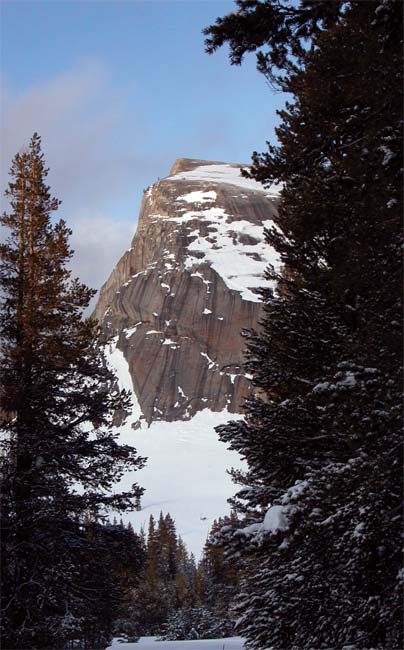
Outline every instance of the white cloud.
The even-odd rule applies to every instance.
[[[22,93],[13,93],[5,89],[3,106],[2,133],[3,153],[1,175],[5,178],[11,160],[15,153],[28,143],[33,132],[37,131],[41,135],[46,160],[50,168],[49,181],[54,193],[64,201],[70,210],[89,206],[99,209],[105,207],[105,201],[111,200],[112,192],[122,191],[129,179],[144,169],[145,164],[139,152],[147,130],[140,116],[129,110],[123,89],[116,87],[108,67],[95,59],[84,59],[74,68],[40,84],[27,89]]]
[[[122,253],[130,244],[137,216],[137,202],[143,188],[155,179],[155,162],[143,154],[147,148],[147,127],[141,115],[135,114],[127,101],[125,90],[115,86],[112,74],[106,65],[96,59],[87,58],[82,60],[72,69],[42,83],[28,88],[18,93],[7,87],[3,88],[1,183],[2,190],[6,188],[8,170],[15,153],[27,145],[34,131],[40,133],[46,162],[50,169],[48,180],[53,195],[62,200],[59,216],[64,218],[73,231],[72,245],[76,252],[72,264],[74,273],[91,286],[99,288],[106,279]]]
[[[75,253],[71,264],[73,273],[89,286],[98,289],[107,278],[122,254],[129,246],[134,233],[135,225],[124,219],[112,219],[107,215],[99,213],[76,216],[72,237],[70,243]]]

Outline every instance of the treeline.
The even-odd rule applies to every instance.
[[[141,529],[140,538],[142,564],[134,563],[132,567],[136,574],[136,586],[129,581],[123,586],[120,614],[114,625],[114,634],[130,640],[146,635],[156,635],[168,640],[180,639],[219,638],[227,635],[232,632],[234,626],[229,606],[237,589],[239,578],[239,569],[225,559],[222,549],[206,544],[201,560],[197,563],[176,530],[175,523],[170,514],[161,513],[157,521],[150,515],[147,533]],[[213,524],[212,534],[223,527],[231,519],[221,519]],[[129,523],[128,529],[132,534],[132,528]],[[121,522],[121,529],[126,529]]]
[[[403,645],[401,544],[402,528],[402,128],[402,51],[403,2],[394,0],[299,0],[237,0],[238,8],[205,30],[209,53],[228,43],[231,62],[239,65],[247,52],[257,52],[257,66],[271,85],[290,94],[285,109],[279,112],[278,144],[270,144],[266,153],[253,155],[252,177],[264,183],[283,182],[279,211],[267,233],[267,241],[279,254],[281,269],[268,268],[266,278],[276,283],[277,291],[262,290],[265,312],[261,331],[247,333],[247,366],[257,393],[245,403],[246,418],[219,427],[220,439],[247,459],[248,471],[233,474],[240,487],[232,502],[240,522],[220,530],[211,540],[244,568],[236,603],[239,633],[247,638],[250,649],[297,650],[332,648],[395,650]],[[253,105],[251,114],[268,109]]]
[[[62,647],[66,650],[92,650],[97,649],[104,650],[117,630],[121,633],[121,623],[122,613],[126,610],[132,591],[138,585],[145,559],[143,546],[140,536],[135,534],[131,525],[126,527],[121,523],[105,524],[86,518],[83,528],[83,534],[80,552],[80,583],[82,611],[80,628],[73,619],[68,642]],[[66,633],[63,628],[60,633]]]

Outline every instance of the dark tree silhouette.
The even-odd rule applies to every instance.
[[[280,273],[269,267],[266,277],[277,282],[276,295],[264,290],[265,316],[260,333],[248,333],[247,365],[258,392],[246,405],[246,419],[219,427],[220,437],[248,461],[248,472],[233,474],[242,487],[232,502],[245,521],[235,529],[222,528],[222,543],[234,560],[242,558],[244,573],[238,607],[240,633],[247,636],[250,647],[296,650],[324,647],[380,648],[392,650],[402,646],[402,627],[400,551],[402,475],[401,440],[401,354],[402,138],[402,3],[393,0],[340,2],[268,0],[237,0],[238,12],[227,15],[205,31],[209,53],[228,42],[231,61],[238,64],[246,52],[258,51],[258,68],[273,82],[291,94],[277,130],[279,145],[270,145],[267,153],[253,155],[252,176],[265,183],[280,181],[284,184],[279,212],[267,234],[267,242],[276,249],[283,267]]]
[[[4,648],[63,649],[67,638],[79,638],[86,621],[86,612],[94,595],[82,579],[80,559],[88,539],[85,534],[85,515],[91,513],[92,520],[101,520],[108,508],[123,510],[133,507],[133,499],[143,491],[137,486],[125,493],[113,492],[113,485],[128,468],[139,468],[144,463],[133,448],[119,444],[112,429],[112,417],[116,409],[129,407],[127,394],[109,391],[114,376],[106,367],[97,340],[97,325],[93,320],[81,318],[94,292],[72,277],[67,265],[72,255],[68,241],[71,232],[63,221],[53,223],[52,216],[61,202],[52,197],[45,182],[47,174],[39,135],[33,134],[28,150],[16,155],[11,166],[11,181],[6,192],[10,202],[10,213],[1,215],[0,222],[9,235],[0,248],[0,390],[2,502],[2,643]]]

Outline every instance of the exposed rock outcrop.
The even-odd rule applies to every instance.
[[[158,419],[171,420],[188,418],[199,409],[239,411],[243,398],[249,392],[249,382],[242,369],[244,342],[240,334],[243,328],[256,327],[262,313],[257,288],[265,284],[262,273],[269,262],[276,264],[276,255],[263,241],[263,227],[269,223],[277,205],[276,190],[265,190],[257,183],[240,175],[240,166],[208,161],[177,159],[169,175],[145,190],[136,233],[129,250],[125,252],[100,292],[95,315],[101,323],[104,341],[112,339],[125,356],[142,413],[148,422]]]

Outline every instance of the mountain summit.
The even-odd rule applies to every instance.
[[[156,182],[144,191],[137,229],[129,249],[123,255],[100,292],[95,314],[101,325],[103,340],[109,344],[109,353],[125,357],[137,400],[137,417],[147,421],[188,419],[201,410],[239,412],[243,398],[250,390],[248,377],[243,372],[243,343],[240,333],[243,328],[256,327],[262,314],[258,288],[269,284],[262,277],[268,263],[277,264],[275,252],[264,243],[264,227],[269,226],[277,205],[277,187],[266,189],[260,184],[241,175],[242,165],[180,158],[176,160],[168,176]]]

